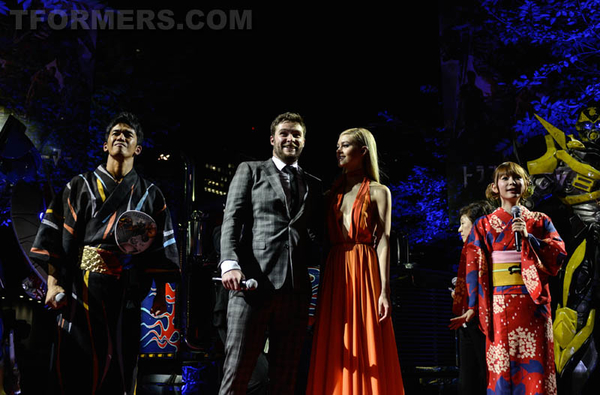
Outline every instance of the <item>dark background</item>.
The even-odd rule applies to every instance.
[[[240,9],[252,9],[252,30],[147,31],[111,32],[99,35],[97,79],[119,77],[107,71],[119,53],[132,69],[126,88],[132,94],[139,94],[139,100],[130,103],[143,119],[147,130],[155,131],[154,117],[160,117],[159,124],[178,125],[156,145],[182,147],[200,161],[217,156],[226,156],[238,153],[258,159],[269,157],[271,148],[268,141],[270,121],[283,111],[297,111],[305,117],[308,131],[306,151],[301,164],[320,176],[328,179],[335,170],[333,159],[337,135],[348,127],[365,126],[384,121],[378,114],[385,111],[402,119],[419,117],[423,113],[423,103],[418,100],[420,86],[439,83],[439,57],[436,8],[433,3],[411,2],[398,7],[379,6],[375,3],[360,6],[302,5],[250,5],[240,2]],[[399,151],[398,144],[408,144],[400,136],[382,135],[380,144],[384,153]],[[210,9],[211,5],[203,2],[202,9]],[[438,115],[435,108],[425,111]]]

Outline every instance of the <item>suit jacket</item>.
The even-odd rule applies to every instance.
[[[319,264],[319,253],[323,224],[321,216],[322,204],[322,189],[320,180],[299,168],[299,173],[307,187],[298,212],[292,216],[289,210],[279,172],[272,159],[265,161],[253,161],[240,163],[229,189],[221,232],[221,261],[233,260],[238,262],[246,278],[254,278],[259,282],[259,289],[280,289],[289,275],[294,289],[300,291],[310,291],[310,284],[307,267],[309,263]]]

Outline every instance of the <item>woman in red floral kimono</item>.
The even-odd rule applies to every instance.
[[[537,212],[531,212],[518,203],[528,196],[529,178],[524,169],[516,163],[506,162],[497,167],[494,173],[494,182],[488,186],[486,197],[499,200],[499,208],[476,222],[463,250],[458,278],[463,280],[456,286],[455,303],[468,305],[467,313],[453,319],[457,325],[470,320],[478,313],[480,327],[486,336],[486,356],[488,372],[488,395],[521,394],[557,394],[556,386],[550,296],[548,281],[550,276],[556,275],[566,256],[564,243],[547,215]],[[521,242],[516,245],[515,236],[518,232]],[[513,207],[517,207],[518,214],[513,218]]]

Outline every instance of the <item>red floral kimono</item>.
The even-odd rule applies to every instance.
[[[498,255],[514,255],[515,239],[512,229],[512,215],[501,208],[476,221],[463,249],[458,275],[453,312],[460,315],[465,308],[478,310],[480,326],[487,339],[486,354],[488,373],[488,395],[494,394],[499,395],[520,393],[525,394],[556,394],[556,387],[550,295],[548,282],[549,276],[556,275],[566,256],[564,243],[547,215],[537,212],[532,212],[521,206],[522,216],[526,223],[529,237],[523,240],[520,256],[521,285],[493,286],[493,264],[499,264]],[[497,261],[492,262],[492,254]]]

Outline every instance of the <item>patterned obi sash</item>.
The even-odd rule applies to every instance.
[[[88,246],[84,246],[81,252],[80,262],[80,269],[97,273],[112,275],[119,277],[122,271],[122,264],[117,254],[113,252],[96,247]]]
[[[509,250],[507,251],[493,251],[492,256],[493,270],[492,268],[493,286],[496,287],[501,286],[524,285],[523,279],[521,275],[521,253],[513,250]]]

